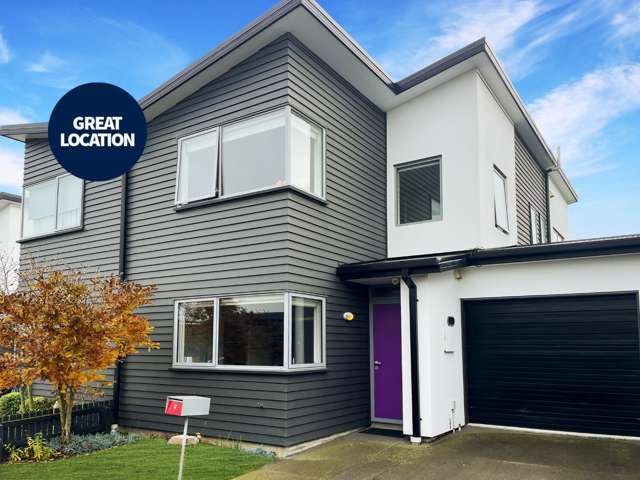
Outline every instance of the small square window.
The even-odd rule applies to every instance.
[[[509,232],[507,194],[506,178],[498,168],[494,167],[493,177],[494,183],[494,204],[495,226],[507,234]]]
[[[440,159],[426,160],[398,166],[396,170],[397,206],[397,223],[401,225],[442,219],[441,188],[441,178]]]

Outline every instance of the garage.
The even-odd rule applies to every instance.
[[[638,303],[638,292],[622,293],[509,298],[463,301],[464,364],[467,417],[470,423],[613,435],[640,436],[640,357]]]

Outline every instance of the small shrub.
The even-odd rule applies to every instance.
[[[21,413],[25,413],[21,410],[20,401],[20,396],[19,392],[11,392],[0,397],[0,417],[10,415],[15,415]],[[48,398],[37,396],[32,398],[33,404],[32,412],[36,412],[51,409],[52,407],[52,403]]]
[[[0,397],[0,417],[10,415],[17,415],[20,411],[20,394],[17,392],[11,392]]]
[[[27,445],[23,448],[19,448],[9,444],[4,446],[9,454],[9,462],[12,463],[37,462],[42,462],[50,460],[54,457],[54,450],[49,445],[46,439],[44,439],[41,433],[36,433],[34,437],[27,437]]]
[[[59,436],[50,441],[50,445],[53,450],[65,456],[81,454],[110,448],[116,446],[129,444],[139,440],[143,436],[136,434],[123,434],[116,432],[111,433],[101,433],[85,435],[71,435],[69,442],[65,445],[61,444]]]

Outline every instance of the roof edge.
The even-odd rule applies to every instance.
[[[436,273],[469,266],[479,266],[552,260],[559,260],[630,254],[640,254],[640,234],[615,237],[609,237],[532,245],[503,247],[488,249],[481,249],[421,256],[392,259],[385,259],[374,261],[340,265],[337,270],[337,274],[344,280],[356,280],[360,279],[399,275],[402,270],[407,270],[413,274]]]

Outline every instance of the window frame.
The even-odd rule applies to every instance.
[[[172,368],[184,370],[201,370],[249,372],[274,372],[313,371],[326,369],[326,298],[319,296],[296,291],[262,291],[236,294],[232,293],[221,295],[182,298],[174,300],[174,314],[172,348]],[[222,365],[218,363],[220,304],[221,299],[233,297],[259,297],[281,295],[283,299],[284,311],[283,354],[283,366],[278,366]],[[179,324],[179,305],[187,302],[214,301],[213,328],[212,343],[213,363],[190,363],[178,362],[179,343],[180,339]],[[320,337],[321,347],[321,363],[295,365],[291,363],[291,301],[292,297],[298,297],[319,300],[321,304],[321,333]]]
[[[178,145],[177,155],[178,153],[174,201],[174,207],[182,207],[208,200],[224,200],[243,197],[249,195],[262,192],[267,192],[282,188],[292,189],[322,201],[326,201],[326,129],[306,115],[288,105],[280,105],[280,106],[243,116],[234,120],[218,124],[212,127],[183,136],[177,137]],[[258,117],[278,112],[282,111],[285,116],[285,132],[284,136],[285,148],[285,156],[284,160],[286,184],[282,186],[272,185],[226,195],[222,193],[223,170],[222,166],[223,150],[223,132],[224,128]],[[181,144],[183,140],[217,130],[218,141],[217,145],[216,180],[215,191],[213,195],[189,200],[185,202],[180,202],[178,193],[180,177],[181,151]],[[293,184],[291,176],[291,136],[290,132],[292,114],[320,130],[321,134],[321,149],[322,195],[318,195],[312,192],[303,189]]]
[[[212,342],[216,335],[216,317],[218,309],[219,299],[215,297],[193,297],[191,298],[179,299],[174,302],[174,316],[173,355],[172,365],[191,366],[195,368],[211,367],[214,363],[216,359],[216,347],[215,342],[212,346],[212,363],[200,362],[193,363],[178,362],[178,354],[180,350],[180,339],[182,335],[179,322],[179,309],[181,304],[205,302],[209,301],[213,302],[213,327]]]
[[[531,245],[535,245],[540,244],[539,225],[540,217],[537,211],[531,203],[529,206],[529,212],[530,234],[530,239]]]
[[[494,179],[496,174],[502,179],[503,192],[504,198],[505,209],[506,227],[499,225],[498,220],[496,200],[495,182],[494,185],[494,223],[496,228],[505,234],[509,234],[510,227],[509,214],[509,205],[507,191],[507,176],[501,171],[499,167],[494,164],[493,167]]]
[[[184,136],[178,138],[178,155],[176,172],[175,193],[174,204],[177,206],[182,205],[186,205],[206,199],[211,198],[217,198],[220,191],[220,155],[221,151],[220,147],[221,137],[221,129],[218,125],[214,127],[199,131],[195,133]],[[180,183],[180,175],[182,164],[182,145],[184,141],[209,134],[215,132],[216,132],[217,142],[216,148],[217,152],[217,157],[215,166],[216,176],[213,195],[207,195],[189,199],[185,202],[180,202],[180,193],[179,189]]]
[[[20,241],[23,241],[49,237],[51,236],[80,230],[84,228],[84,211],[85,189],[86,181],[78,178],[81,182],[80,203],[80,221],[78,225],[61,229],[57,229],[59,209],[58,206],[59,197],[60,179],[66,177],[73,176],[69,173],[64,173],[53,177],[22,185],[22,197],[20,217]],[[30,236],[24,236],[24,220],[26,200],[25,193],[27,189],[48,182],[56,182],[55,209],[54,229],[48,232]]]
[[[395,226],[398,227],[426,223],[443,221],[444,216],[443,205],[443,168],[442,155],[430,157],[394,164],[395,174],[395,191],[394,196],[396,205],[395,208]],[[439,165],[439,184],[440,206],[440,215],[436,218],[432,217],[431,219],[412,222],[400,223],[400,182],[399,175],[402,170],[415,168],[423,166],[429,166],[435,164]]]

